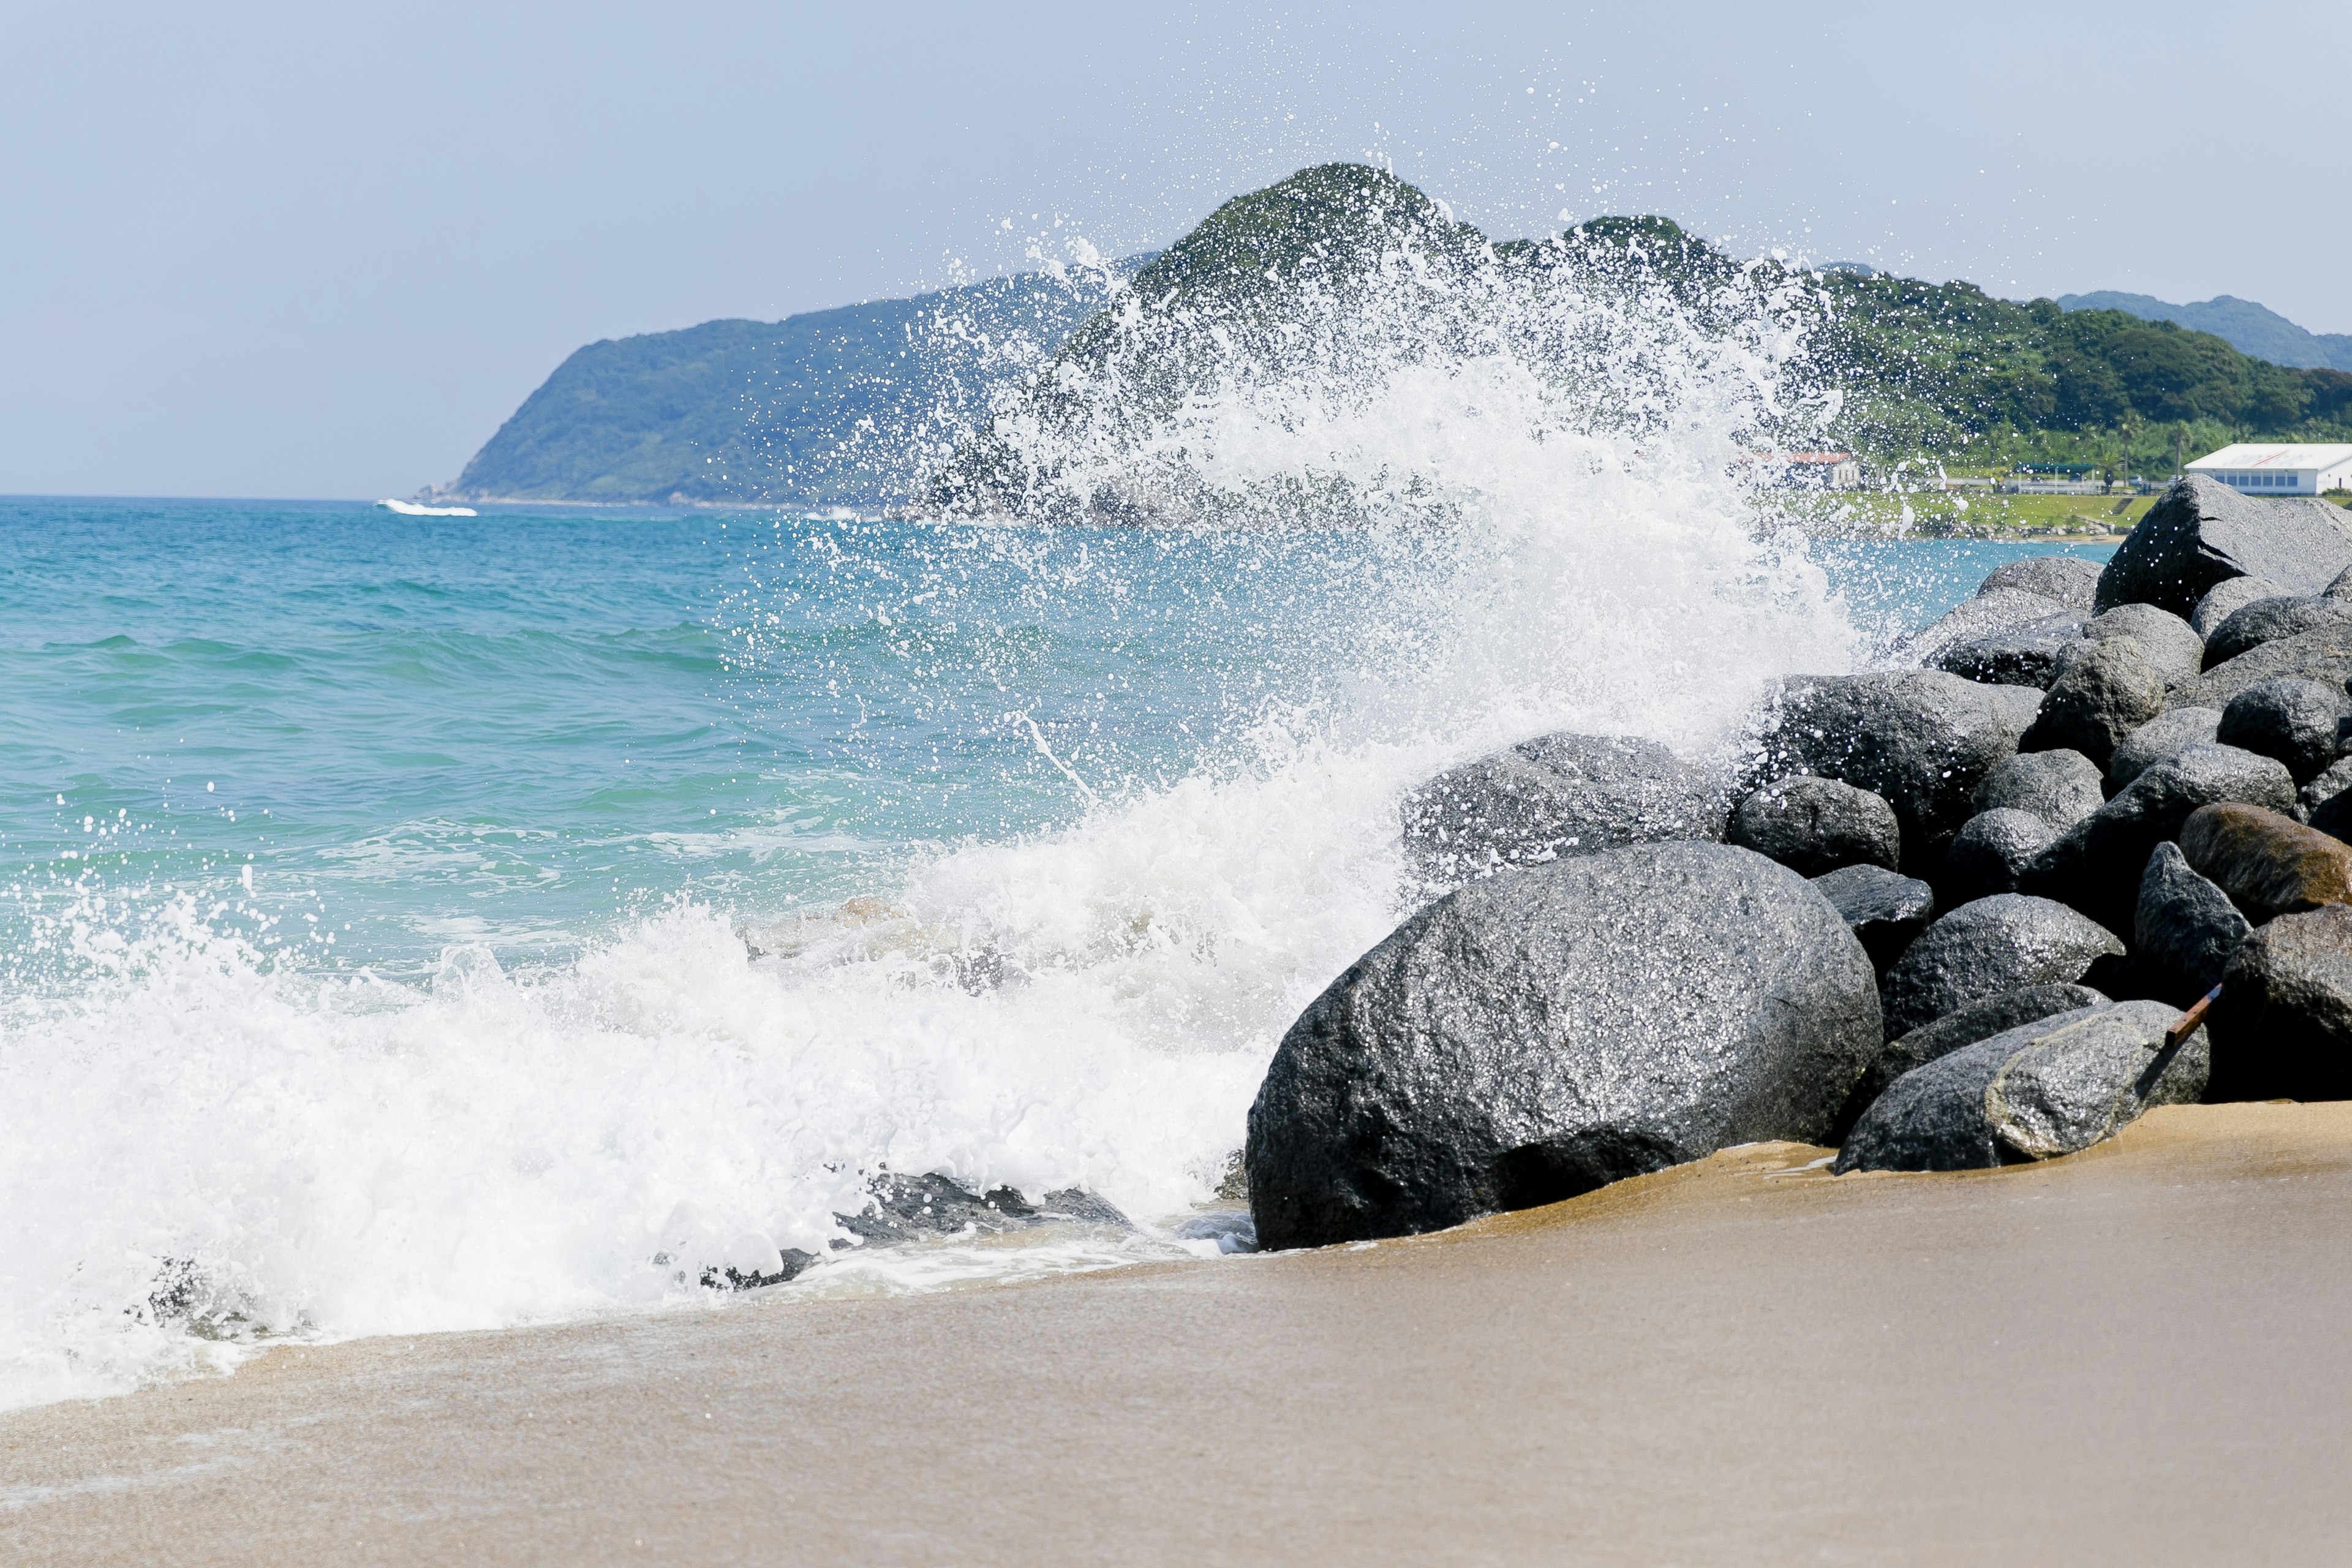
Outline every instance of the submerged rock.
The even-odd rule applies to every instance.
[[[1784,684],[1762,740],[1762,781],[1800,773],[1832,778],[1877,794],[1893,807],[1900,826],[1904,870],[1913,874],[1937,869],[1951,837],[1971,813],[1970,797],[1992,766],[2016,752],[2035,693],[2016,689],[1979,685],[1938,670],[1898,670],[1843,677],[1794,678]]]
[[[2257,931],[2233,952],[2222,974],[2222,991],[2210,1014],[2213,1043],[2212,1100],[2285,1099],[2321,1100],[2352,1099],[2352,906],[2331,905],[2312,911],[2281,916]]]
[[[2143,724],[2125,738],[2107,763],[2107,780],[2118,791],[2155,763],[2170,760],[2190,745],[2215,743],[2221,714],[2221,710],[2199,707],[2175,707]]]
[[[2015,891],[2022,868],[2056,836],[2051,825],[2037,815],[2000,806],[1971,817],[1956,837],[1948,853],[1942,885],[1948,900],[1955,906],[1997,894]]]
[[[2276,583],[2288,594],[2318,595],[2352,563],[2352,518],[2323,500],[2252,498],[2201,475],[2187,475],[2168,488],[2119,546],[2102,574],[2095,603],[2102,610],[2129,603],[2147,603],[2186,617],[2210,590],[2227,579],[2248,574]]]
[[[2142,871],[2157,843],[2177,837],[2193,811],[2221,802],[2243,802],[2278,810],[2293,806],[2294,782],[2282,763],[2232,747],[2191,744],[2171,759],[2145,770],[2102,808],[2061,835],[2027,867],[2020,880],[2021,891],[2062,900],[2117,933],[2132,930]]]
[[[2132,961],[2136,979],[2158,999],[2183,1008],[2218,984],[2229,957],[2252,931],[2252,926],[2223,889],[2191,868],[2176,844],[2163,841],[2149,856],[2140,887],[2135,919]]]
[[[2272,757],[2284,764],[2300,786],[2315,777],[2336,758],[2340,725],[2352,715],[2352,700],[2341,685],[2294,678],[2280,678],[2254,683],[2234,696],[2224,710],[2216,735],[2221,742]]]
[[[2099,958],[2122,955],[2125,945],[2109,931],[2063,904],[2043,898],[2004,893],[1962,905],[1937,920],[1890,970],[1882,989],[1882,1007],[1888,1038],[1899,1036],[1991,995],[2029,986],[2082,980]]]
[[[915,1176],[883,1173],[867,1184],[871,1202],[858,1213],[835,1215],[836,1222],[868,1247],[890,1246],[964,1234],[1000,1234],[1055,1222],[1071,1222],[1133,1228],[1125,1216],[1109,1203],[1075,1187],[1049,1193],[1034,1205],[1015,1188],[1000,1187],[980,1194],[939,1173]]]
[[[2062,1015],[2105,1007],[2112,999],[2095,988],[2077,984],[2046,984],[2000,993],[1919,1026],[1888,1043],[1865,1071],[1850,1100],[1838,1130],[1841,1140],[1873,1101],[1904,1074],[1966,1046],[2020,1026]]]
[[[1870,864],[1845,867],[1813,879],[1813,885],[1827,898],[1863,944],[1876,971],[1883,974],[1929,923],[1937,903],[1931,885]]]
[[[1809,775],[1790,775],[1752,792],[1733,813],[1726,840],[1760,853],[1811,879],[1845,866],[1867,864],[1892,869],[1900,863],[1901,832],[1893,808],[1878,795],[1833,780]]]
[[[1980,1168],[2074,1152],[2105,1139],[2155,1105],[2193,1102],[2206,1090],[2210,1047],[2202,1027],[2174,1047],[2164,1037],[2179,1011],[2162,1003],[2139,1001],[2061,1015],[1996,1035],[1948,1053],[1900,1077],[1863,1114],[1832,1167],[1838,1173],[1857,1170],[1934,1171]]]
[[[1632,844],[1681,839],[1721,840],[1726,807],[1714,778],[1656,742],[1631,737],[1559,733],[1531,740],[1442,773],[1407,797],[1402,809],[1404,845],[1419,873],[1439,886],[1453,885],[1507,865],[1529,864]]]
[[[2060,554],[2027,556],[1998,566],[1984,579],[1978,591],[1979,597],[2001,591],[2017,591],[2037,595],[2086,613],[2094,609],[2098,584],[2104,570],[2104,563],[2082,557]]]
[[[2352,904],[2352,846],[2276,811],[2242,804],[2219,804],[2200,808],[2186,819],[2178,839],[2185,863],[2218,887],[2258,926],[2280,915],[2335,904]]]
[[[2276,584],[2259,577],[2246,576],[2228,579],[2215,585],[2199,601],[2189,618],[2190,626],[2202,637],[2210,639],[2221,625],[2233,613],[2264,598],[2286,596]]]
[[[2021,740],[2021,750],[2029,752],[2061,749],[2075,750],[2103,766],[2126,737],[2162,711],[2167,700],[2167,680],[2134,639],[2118,637],[2104,641],[2084,641],[2066,650],[2035,720]]]
[[[2021,753],[2002,761],[1989,773],[1972,799],[1979,814],[1999,809],[2020,810],[2037,816],[2059,832],[2099,808],[2105,800],[2099,767],[2077,751],[2061,749]]]
[[[1875,978],[1861,943],[1813,885],[1765,858],[1731,846],[1685,843],[1625,847],[1558,861],[1473,883],[1416,913],[1333,982],[1285,1034],[1250,1112],[1245,1161],[1259,1243],[1278,1249],[1448,1227],[1483,1213],[1549,1203],[1745,1141],[1820,1138],[1880,1042]]]

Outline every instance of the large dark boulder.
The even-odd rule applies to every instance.
[[[1895,670],[1842,677],[1800,677],[1785,682],[1760,735],[1759,782],[1802,773],[1832,778],[1877,794],[1892,806],[1900,824],[1905,871],[1916,875],[1936,871],[1951,837],[1971,812],[1971,796],[1991,767],[2016,751],[2034,692],[1976,684],[1938,670]]]
[[[2172,688],[2194,679],[2203,668],[2204,641],[2185,619],[2152,605],[2133,603],[2110,609],[2087,621],[2083,635],[2093,642],[2128,638],[2137,644],[2144,657]]]
[[[1950,648],[2053,616],[2084,617],[2063,603],[2037,594],[1988,586],[1975,597],[1966,600],[1926,627],[1897,643],[1889,655],[1895,661],[1930,665]]]
[[[1869,1107],[1846,1140],[1832,1169],[1927,1171],[1980,1168],[2073,1153],[2105,1139],[2156,1105],[2194,1102],[2206,1089],[2211,1048],[2203,1027],[2174,1046],[2165,1037],[2179,1012],[2158,1001],[2131,1001],[2085,1012],[2063,1014],[1965,1046],[1902,1076]]]
[[[2296,816],[2308,824],[2318,826],[2315,815],[2320,807],[2352,788],[2352,756],[2340,756],[2315,776],[2302,784],[2298,792]],[[2332,828],[2324,828],[2340,837],[2345,836]]]
[[[1978,813],[2000,809],[2023,810],[2042,818],[2055,830],[2063,830],[2099,808],[2105,799],[2099,768],[2082,753],[2068,749],[2021,753],[2004,760],[1990,771],[1972,799]]]
[[[2332,904],[2352,904],[2352,846],[2279,812],[2242,804],[2219,804],[2201,808],[2186,819],[2178,839],[2186,863],[2219,887],[2257,926],[2284,913],[2304,911]]]
[[[2026,556],[1997,566],[1979,584],[1979,597],[2006,590],[2037,595],[2085,613],[2094,610],[2098,583],[2104,571],[2104,563],[2084,557],[2061,554]]]
[[[2352,626],[2327,626],[2263,642],[2211,668],[2174,694],[2175,704],[2222,708],[2235,694],[2258,682],[2282,677],[2304,678],[2340,685],[2352,674]]]
[[[2202,475],[2188,475],[2168,488],[2119,546],[2103,572],[2095,604],[2101,610],[2129,603],[2147,603],[2186,617],[2210,590],[2226,579],[2244,575],[2262,576],[2292,594],[2318,595],[2352,563],[2352,517],[2323,500],[2250,498]]]
[[[1738,847],[1682,842],[1617,849],[1502,873],[1458,890],[1415,914],[1332,983],[1283,1037],[1250,1114],[1244,1163],[1259,1244],[1278,1249],[1448,1227],[1483,1213],[1547,1203],[1747,1141],[1821,1138],[1881,1040],[1874,974],[1862,945],[1822,893],[1789,869]]]
[[[2146,770],[2102,808],[2062,834],[2028,866],[2020,879],[2020,891],[2063,900],[2119,934],[2133,930],[2141,875],[2157,843],[2177,838],[2192,812],[2220,802],[2245,802],[2275,810],[2291,809],[2294,799],[2294,781],[2282,763],[2234,748],[2218,745],[2190,745],[2168,760]]]
[[[1765,785],[1748,795],[1732,814],[1726,840],[1764,855],[1811,879],[1849,865],[1874,865],[1892,870],[1901,863],[1900,827],[1892,807],[1878,795],[1832,779],[1794,774]]]
[[[2223,889],[2191,868],[2175,843],[2159,843],[2149,856],[2140,887],[2135,919],[2132,961],[2134,976],[2153,996],[2178,1006],[2186,1007],[2219,983],[2228,958],[2251,932],[2252,927]]]
[[[2055,836],[2055,830],[2043,818],[2028,812],[2004,807],[1979,813],[1966,823],[1955,838],[1948,856],[1941,885],[1947,900],[1955,906],[1996,894],[2015,891],[2021,870]]]
[[[2280,1099],[2326,1100],[2352,1099],[2352,906],[2331,905],[2312,911],[2281,916],[2262,927],[2234,951],[2223,973],[2221,993],[2209,1016],[2213,1040],[2213,1073],[2207,1098],[2214,1101]]]
[[[2215,734],[2220,742],[2269,756],[2286,765],[2299,785],[2313,780],[2336,758],[2340,724],[2352,715],[2352,699],[2340,685],[2294,678],[2279,678],[2252,684],[2230,700]]]
[[[2284,595],[2261,599],[2242,607],[2223,620],[2206,641],[2200,668],[2208,670],[2263,644],[2316,630],[2340,630],[2352,626],[2352,603],[2321,597]]]
[[[2220,710],[2197,707],[2174,707],[2136,729],[2119,744],[2107,764],[2107,780],[2118,791],[2157,763],[2168,761],[2190,745],[2215,743],[2221,714]]]
[[[2200,599],[2189,618],[2190,626],[2201,637],[2210,639],[2221,625],[2236,611],[2263,599],[2283,596],[2283,590],[2266,579],[2248,576],[2228,579],[2217,584]]]
[[[1994,1035],[2064,1013],[2105,1007],[2112,998],[2094,988],[2077,984],[2046,984],[2000,993],[1946,1015],[1890,1041],[1865,1071],[1850,1098],[1837,1131],[1840,1141],[1874,1100],[1898,1079],[1919,1066]]]
[[[1402,810],[1404,843],[1417,871],[1433,884],[1450,886],[1500,868],[1639,843],[1687,839],[1721,840],[1727,814],[1716,779],[1657,742],[1631,737],[1559,733],[1530,740],[1442,773],[1406,797]]]
[[[1815,887],[1832,904],[1862,942],[1875,969],[1882,975],[1928,925],[1937,904],[1931,885],[1870,864],[1845,867],[1812,879]]]
[[[1887,1037],[1893,1038],[1952,1012],[1998,994],[2027,986],[2082,981],[2100,958],[2123,955],[2126,947],[2111,931],[2064,905],[2044,898],[2003,893],[1965,904],[1937,919],[1889,971],[1880,992]]]
[[[1927,662],[1934,668],[1981,683],[2047,689],[2056,675],[2061,654],[2082,640],[2086,622],[2080,614],[2063,614],[2025,623],[1949,647]]]
[[[2073,749],[2104,766],[2124,738],[2165,710],[2168,682],[2135,640],[2119,637],[2105,641],[2084,640],[2065,651],[2035,721],[2021,739],[2021,751]]]
[[[1811,879],[1815,887],[1832,903],[1864,947],[1876,971],[1883,975],[1926,928],[1935,914],[1936,900],[1932,885],[1870,864],[1844,867]]]

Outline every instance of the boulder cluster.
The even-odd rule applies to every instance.
[[[2106,564],[2053,554],[2011,563],[1900,651],[1901,667],[1782,681],[1755,718],[1753,753],[1728,773],[1626,738],[1553,734],[1446,773],[1407,798],[1401,826],[1415,870],[1444,892],[1334,980],[1283,1037],[1251,1113],[1244,1165],[1259,1245],[1278,1248],[1398,1236],[1561,1198],[1748,1141],[1836,1143],[1835,1170],[1951,1170],[2048,1158],[2089,1147],[2153,1106],[2201,1100],[2352,1097],[2352,517],[2322,503],[2247,498],[2194,475],[2172,486]]]

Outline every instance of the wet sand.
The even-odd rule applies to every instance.
[[[232,1377],[0,1417],[0,1558],[11,1563],[2323,1563],[2352,1560],[2352,1105],[2163,1109],[2090,1153],[2043,1165],[1961,1175],[1826,1177],[1798,1146],[1753,1147],[1543,1210],[1378,1247],[1164,1267],[923,1298],[839,1302],[780,1300],[555,1329],[376,1341],[268,1355]]]

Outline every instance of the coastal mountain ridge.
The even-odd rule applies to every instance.
[[[2222,338],[2245,355],[2285,366],[2352,371],[2352,334],[2312,332],[2259,303],[2224,294],[2209,300],[2176,305],[2145,295],[2109,290],[2058,297],[2057,302],[2063,310],[2116,310],[2150,321],[2166,321]]]

